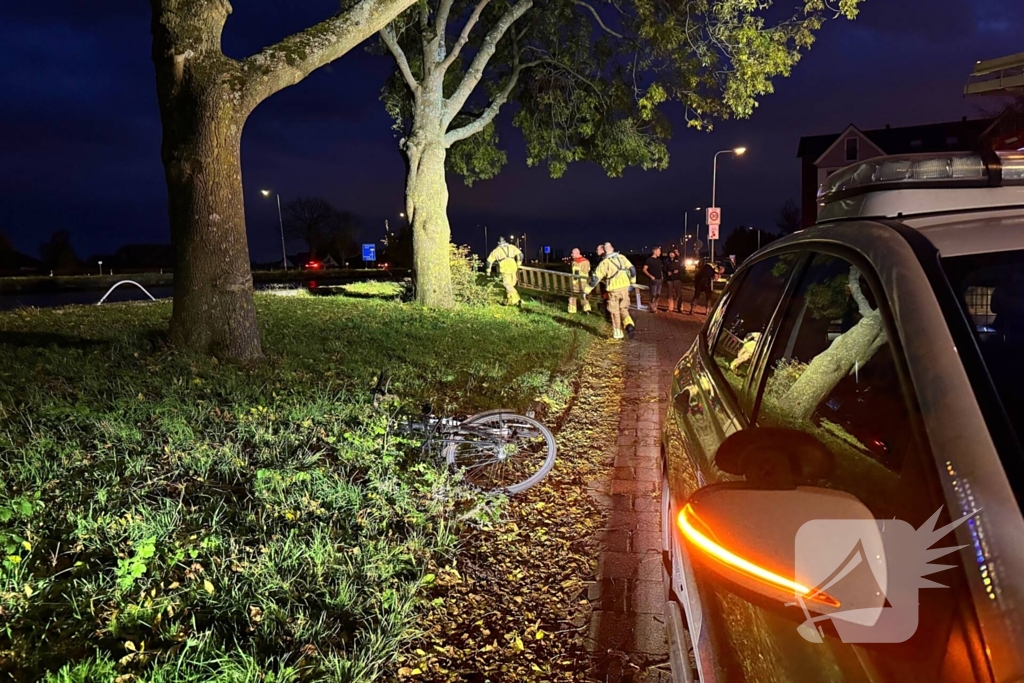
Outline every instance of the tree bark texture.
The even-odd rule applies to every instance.
[[[231,10],[229,0],[150,0],[152,17],[152,50],[163,133],[161,153],[167,181],[172,242],[175,250],[175,274],[170,339],[176,346],[203,353],[213,353],[244,361],[258,360],[262,353],[254,301],[246,233],[240,160],[240,137],[248,115],[263,99],[303,78],[317,68],[337,58],[388,24],[414,0],[362,0],[351,8],[238,62],[221,52],[221,32]]]
[[[153,29],[153,52],[163,133],[161,154],[167,183],[172,242],[175,252],[175,271],[170,339],[174,345],[200,352],[218,354],[245,361],[258,359],[262,354],[254,302],[244,215],[240,161],[240,137],[248,112],[229,83],[230,74],[238,75],[238,64],[220,54],[220,34],[228,9],[223,2],[162,3],[154,0]]]
[[[448,308],[454,306],[449,251],[451,239],[450,225],[447,217],[448,195],[445,173],[446,150],[442,130],[416,131],[405,146],[409,161],[409,175],[406,188],[406,204],[413,231],[414,263],[417,302],[429,307]]]

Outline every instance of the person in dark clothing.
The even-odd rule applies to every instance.
[[[704,262],[698,269],[695,277],[694,294],[691,300],[688,314],[692,314],[695,303],[702,293],[705,295],[705,314],[709,311],[712,300],[712,291],[713,283],[718,274],[724,272],[724,268],[720,266],[716,266],[709,262]]]
[[[603,313],[606,320],[611,323],[611,317],[608,302],[609,296],[604,282],[603,281],[598,284],[598,288],[597,306]],[[607,256],[605,249],[604,242],[597,245],[596,250],[597,257],[592,265],[592,272]]]
[[[656,246],[652,251],[652,256],[647,259],[643,268],[643,272],[650,280],[650,300],[649,302],[652,312],[657,312],[659,307],[659,301],[662,289],[663,281],[663,264],[661,258],[661,248]]]
[[[671,312],[677,311],[682,313],[682,291],[684,272],[684,263],[677,249],[670,253],[669,259],[666,265],[665,274],[668,286],[668,311]]]

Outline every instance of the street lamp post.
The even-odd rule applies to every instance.
[[[103,273],[102,268],[103,262],[101,259],[99,262],[98,260],[99,271],[99,275],[101,275],[101,277]]]
[[[715,153],[713,160],[713,170],[712,207],[716,207],[717,160],[719,155],[725,153],[732,153],[738,156],[743,154],[747,151],[745,147],[731,148],[733,149],[721,150]],[[710,260],[714,263],[714,240],[709,239],[710,245]],[[709,238],[710,236],[710,225],[709,227]]]
[[[686,242],[689,238],[688,227],[688,216],[689,210],[684,211],[684,231],[682,243],[682,252],[683,262],[685,266],[686,254]],[[700,211],[702,207],[695,207],[695,211]],[[699,234],[699,222],[697,229]]]
[[[283,219],[282,215],[280,197],[279,193],[275,193],[276,196],[277,206],[279,217],[279,222],[282,246],[283,266],[285,270],[288,270],[288,262],[286,250],[284,230],[283,227]],[[264,197],[270,197],[271,191],[269,190],[260,190]]]

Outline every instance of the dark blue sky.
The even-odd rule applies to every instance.
[[[455,239],[481,246],[481,225],[488,224],[491,234],[528,231],[531,245],[546,243],[563,248],[610,239],[628,248],[671,239],[682,231],[682,210],[709,202],[713,151],[743,144],[750,149],[743,159],[721,158],[718,191],[727,229],[740,223],[771,228],[780,205],[799,192],[799,164],[795,156],[799,136],[840,131],[850,122],[865,128],[928,123],[976,115],[992,101],[963,100],[962,89],[973,61],[1024,51],[1018,28],[1024,24],[1024,2],[1013,0],[866,0],[857,22],[831,21],[789,79],[780,79],[750,120],[719,122],[711,134],[686,129],[678,113],[670,169],[660,172],[628,171],[623,179],[609,179],[594,165],[577,164],[560,180],[550,180],[543,168],[526,169],[523,146],[514,129],[505,126],[510,163],[498,178],[468,188],[452,177],[450,213]],[[52,0],[6,7],[0,26],[0,198],[0,226],[20,248],[32,254],[54,230],[67,229],[80,256],[111,250],[124,243],[169,241],[163,173],[159,158],[160,133],[151,60],[148,4],[134,0]],[[260,105],[245,128],[242,153],[251,254],[255,260],[273,259],[278,241],[275,208],[258,193],[265,186],[279,191],[285,201],[298,195],[319,195],[363,217],[365,240],[380,238],[386,217],[396,223],[403,204],[403,165],[377,93],[392,63],[360,48]],[[225,51],[238,58],[332,13],[335,0],[306,0],[287,3],[254,0],[237,3],[225,30]]]

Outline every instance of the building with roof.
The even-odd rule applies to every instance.
[[[817,192],[826,178],[836,171],[853,163],[879,156],[897,154],[973,151],[984,145],[996,118],[972,119],[963,117],[960,121],[903,127],[889,127],[872,130],[862,130],[851,124],[841,133],[801,137],[797,154],[801,161],[801,225],[806,228],[814,223],[818,215]]]

